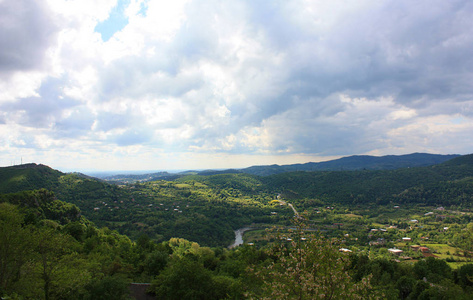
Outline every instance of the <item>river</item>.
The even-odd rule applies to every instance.
[[[235,233],[235,241],[231,246],[230,244],[229,248],[234,248],[238,246],[243,244],[243,236],[244,232],[245,232],[251,229],[252,228],[246,227],[242,228],[241,228],[234,231]]]
[[[243,244],[243,236],[244,232],[254,229],[249,227],[243,227],[245,228],[241,228],[234,231],[235,233],[235,240],[233,244],[228,247],[229,248],[231,249]],[[300,217],[298,212],[297,211],[291,203],[286,203],[285,201],[279,200],[280,203],[284,205],[287,205],[293,210],[295,217],[299,218]]]

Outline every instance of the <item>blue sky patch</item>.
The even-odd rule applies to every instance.
[[[109,18],[104,21],[97,24],[94,31],[100,33],[104,42],[108,41],[115,33],[123,29],[128,23],[128,19],[124,13],[125,8],[130,4],[130,0],[118,0],[117,4],[112,10],[109,16]]]
[[[140,9],[138,13],[140,15],[144,17],[146,17],[148,6],[148,1],[150,0],[145,0],[147,1],[143,1],[140,5]]]

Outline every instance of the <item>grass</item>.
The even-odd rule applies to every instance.
[[[464,261],[462,262],[447,262],[448,265],[453,269],[457,269],[464,265],[469,264],[471,264],[471,261]]]
[[[452,269],[454,265],[455,266],[457,267],[462,265],[462,264],[471,262],[471,258],[467,258],[463,256],[458,255],[455,253],[463,253],[463,250],[459,248],[451,246],[447,244],[439,244],[429,243],[427,244],[422,244],[422,246],[428,247],[431,251],[431,253],[433,253],[440,259],[445,259],[452,258],[456,260],[457,260],[457,262],[451,262],[448,264],[452,264]],[[457,263],[458,266],[454,264]]]
[[[358,215],[350,213],[348,214],[343,215],[350,218],[362,218],[362,216],[360,215]]]
[[[182,183],[177,183],[174,185],[178,188],[191,188],[192,186],[190,184]]]

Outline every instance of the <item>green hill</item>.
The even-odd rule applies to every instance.
[[[413,154],[401,155],[373,156],[363,155],[359,155],[344,157],[337,159],[323,162],[286,165],[254,166],[240,170],[241,172],[255,175],[266,176],[287,172],[302,171],[342,171],[365,170],[390,170],[413,167],[429,166],[439,164],[460,156],[458,155],[445,155],[422,153],[411,153]]]
[[[473,175],[473,162],[472,155],[465,155],[434,166],[373,171],[350,171],[296,172],[279,174],[261,178],[262,182],[269,188],[283,193],[287,192],[300,198],[319,198],[327,201],[351,204],[386,203],[392,201],[401,203],[405,202],[424,203],[461,204],[469,205],[473,204],[473,195],[471,186]]]
[[[25,164],[21,165],[0,168],[0,193],[8,193],[17,192],[25,190],[34,190],[44,188],[50,190],[57,189],[59,184],[58,181],[59,177],[63,175],[60,171],[54,170],[47,166],[39,164]]]

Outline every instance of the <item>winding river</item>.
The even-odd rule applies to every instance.
[[[229,248],[231,249],[243,244],[243,235],[246,231],[254,229],[255,228],[245,227],[243,228],[241,228],[234,231],[235,233],[235,240],[233,244],[228,247]],[[300,217],[298,212],[297,211],[291,203],[286,203],[285,201],[279,200],[280,203],[284,205],[288,205],[293,211],[294,212],[294,216],[298,218]]]
[[[231,246],[230,244],[229,248],[234,248],[238,246],[243,244],[243,236],[244,232],[245,232],[251,229],[252,228],[246,227],[242,228],[241,228],[234,231],[235,233],[235,241]]]

